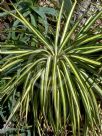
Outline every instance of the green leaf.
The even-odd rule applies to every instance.
[[[62,4],[58,18],[56,31],[55,44],[55,53],[57,54],[58,39],[60,34],[60,32],[59,34],[60,30],[61,20],[63,10],[64,2],[63,0]]]
[[[72,17],[73,12],[75,8],[77,1],[75,0],[74,4],[73,5],[69,14],[68,15],[68,16],[64,29],[61,39],[60,44],[62,44],[65,38],[66,34],[67,31],[70,23],[70,21]]]
[[[76,90],[72,81],[70,73],[69,73],[67,68],[64,62],[62,61],[61,61],[64,71],[65,74],[63,74],[67,76],[65,77],[67,81],[67,85],[66,85],[68,89],[68,92],[70,96],[69,95],[68,99],[72,99],[73,106],[73,110],[72,111],[73,114],[75,114],[75,111],[73,111],[74,110],[76,110],[76,112],[77,116],[76,114],[77,119],[75,121],[75,116],[74,118],[75,115],[73,115],[73,120],[72,118],[73,122],[74,127],[73,125],[74,128],[73,129],[73,133],[77,133],[75,132],[76,130],[77,125],[76,127],[77,124],[78,126],[78,130],[80,130],[80,110],[79,106],[78,97],[76,91]]]
[[[96,65],[101,65],[101,62],[97,61],[84,57],[77,55],[69,55],[72,57],[80,60],[81,61],[82,61]]]
[[[62,101],[63,105],[63,109],[64,123],[64,127],[66,123],[66,117],[67,119],[66,115],[67,117],[66,112],[66,97],[65,96],[63,84],[61,74],[58,66],[57,65],[58,77],[59,83],[60,89],[59,89],[61,92]]]
[[[72,1],[70,0],[64,0],[64,10],[65,10],[67,14],[69,13],[72,7]],[[63,1],[63,0],[59,0],[59,3],[62,3]]]
[[[93,123],[91,113],[91,108],[88,97],[89,94],[88,93],[85,85],[81,77],[81,76],[73,62],[68,58],[65,56],[64,57],[64,58],[69,65],[73,72],[78,81],[81,88],[80,89],[79,88],[82,99],[83,103],[84,104],[87,115],[91,123],[92,124],[93,124],[92,121]]]
[[[20,63],[24,60],[21,59],[19,59],[17,60],[12,62],[6,65],[1,68],[0,72],[3,72],[9,68],[10,68],[18,63]]]

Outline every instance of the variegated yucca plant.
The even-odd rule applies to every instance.
[[[102,39],[102,33],[94,34],[89,34],[88,31],[94,22],[102,15],[102,11],[96,15],[90,17],[82,27],[82,29],[78,30],[80,19],[74,25],[70,25],[75,7],[77,2],[75,1],[72,7],[70,12],[67,17],[65,24],[64,22],[63,32],[60,31],[62,30],[61,25],[63,16],[63,12],[64,0],[62,3],[58,18],[57,19],[57,23],[54,41],[50,41],[39,31],[33,26],[30,23],[19,11],[14,5],[12,6],[16,9],[16,14],[1,8],[0,9],[14,17],[18,20],[33,34],[33,38],[37,41],[37,46],[30,46],[26,47],[15,44],[3,44],[1,48],[1,54],[3,55],[3,59],[1,61],[1,76],[2,78],[5,74],[10,76],[10,72],[11,70],[11,78],[9,82],[0,90],[0,97],[6,100],[12,95],[15,90],[20,92],[20,98],[18,98],[17,102],[12,111],[6,123],[6,126],[14,115],[19,111],[21,117],[25,117],[26,122],[31,106],[34,112],[29,114],[34,117],[34,121],[35,125],[38,129],[40,135],[39,122],[40,124],[39,117],[41,115],[47,120],[49,125],[53,126],[54,132],[57,135],[60,129],[65,127],[67,123],[71,124],[72,131],[74,136],[80,135],[80,129],[82,117],[82,114],[84,115],[83,125],[85,121],[86,127],[91,127],[91,128],[100,123],[99,113],[98,109],[98,105],[96,99],[96,95],[102,96],[102,78],[101,74],[102,60],[101,53],[102,55],[102,43],[98,42]],[[73,33],[75,35],[74,40],[72,37]],[[18,88],[18,87],[23,85],[23,87]],[[85,111],[82,113],[82,108]]]

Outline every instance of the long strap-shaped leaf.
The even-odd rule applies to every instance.
[[[102,50],[102,45],[100,44],[96,46],[92,45],[90,45],[85,47],[85,46],[83,47],[79,47],[67,52],[69,54],[70,53],[74,53],[74,52],[82,54],[88,54],[97,52]]]
[[[88,88],[90,95],[89,97],[91,105],[92,105],[93,110],[92,110],[95,120],[96,124],[98,122],[99,123],[100,122],[99,117],[99,112],[97,102],[93,91],[88,81],[87,82],[87,78],[85,78],[81,73],[81,75],[85,82]]]
[[[102,34],[98,34],[96,35],[95,35],[85,39],[85,38],[82,39],[77,41],[74,43],[73,44],[74,47],[78,46],[76,47],[78,47],[84,44],[89,42],[93,42],[93,41],[98,39],[102,39]]]
[[[67,80],[69,89],[70,89],[72,95],[76,105],[77,109],[79,112],[80,113],[78,102],[78,98],[77,97],[76,92],[72,83],[71,76],[68,70],[67,69],[66,65],[62,62],[64,61],[61,61],[64,69]]]
[[[11,91],[12,93],[14,86],[15,88],[15,82],[18,80],[17,75],[14,75],[14,76],[2,90],[1,89],[2,95],[2,99],[6,94],[7,96],[7,98],[5,99],[7,99],[9,95],[7,94],[11,94]],[[28,71],[28,67],[32,65],[32,63],[27,64],[25,67],[22,68],[20,72],[22,72],[27,68]],[[12,84],[10,87],[11,82]],[[5,102],[5,101],[4,100],[4,102]]]
[[[14,5],[13,6],[19,15],[21,17],[19,17],[11,12],[4,9],[0,7],[0,9],[6,12],[14,17],[19,20],[21,21],[19,22],[22,22],[25,26],[31,30],[32,30],[33,33],[39,38],[42,43],[44,43],[45,46],[46,44],[46,46],[51,52],[53,55],[53,51],[52,48],[47,41],[43,35],[35,28],[33,28],[35,27],[31,25],[23,16]]]
[[[11,83],[16,82],[13,80],[17,79],[17,75],[16,73],[6,85],[3,89],[3,90],[0,91],[3,92],[7,92],[7,90],[5,89],[9,88]],[[22,68],[20,72],[22,73],[25,69],[28,69],[29,65],[30,67],[32,63],[30,63],[28,64]]]
[[[54,57],[53,64],[52,77],[52,92],[54,104],[55,113],[56,117],[56,123],[58,129],[59,123],[58,117],[57,114],[58,116],[57,111],[58,110],[57,103],[57,59],[55,55]]]
[[[68,107],[67,109],[68,115],[70,119],[72,127],[73,135],[74,136],[76,136],[76,133],[77,123],[79,119],[77,109],[76,111],[76,106],[73,99],[71,92],[69,89],[68,81],[65,75],[66,75],[65,71],[61,71],[61,73],[63,76],[63,80],[66,92],[67,92],[67,97],[66,95],[67,99],[67,103]],[[68,120],[68,117],[67,118]]]
[[[41,87],[40,94],[40,98],[41,108],[42,112],[44,108],[44,81],[45,69],[44,69],[41,76],[41,85],[40,89]]]
[[[44,107],[46,105],[47,93],[48,89],[47,91],[48,85],[49,75],[51,63],[51,57],[49,57],[47,61],[45,72],[44,77],[44,92],[43,90],[44,94],[43,92],[44,98],[43,96],[44,100]]]
[[[75,0],[74,4],[71,9],[70,13],[68,15],[67,22],[66,22],[64,30],[62,36],[60,43],[61,44],[62,44],[65,38],[66,34],[67,31],[69,26],[72,15],[76,5],[77,1]]]
[[[81,72],[88,81],[92,86],[92,87],[96,89],[95,90],[101,97],[102,95],[102,88],[95,82],[94,81],[92,78],[87,75],[88,74],[83,71],[81,71]]]
[[[80,47],[76,47],[78,48],[72,49],[76,51],[77,50],[86,50],[84,51],[91,49],[102,48],[102,44],[96,44],[98,45],[93,46],[95,45],[91,45]]]
[[[63,80],[62,79],[60,70],[58,66],[57,67],[58,75],[59,83],[61,94],[63,106],[63,110],[64,120],[64,126],[66,123],[66,99],[63,85]]]
[[[3,48],[0,53],[1,54],[18,54],[29,53],[33,51],[31,50],[22,50],[18,51],[12,50],[5,50],[4,52]]]
[[[97,70],[96,72],[96,66],[93,66],[89,64],[89,66],[87,63],[87,65],[84,63],[80,61],[78,61],[78,65],[80,65],[80,68],[83,69],[84,68],[86,74],[88,70],[88,74],[89,73],[92,75],[90,76],[94,78],[95,76],[95,80],[101,83],[102,81],[102,75],[101,77],[100,72],[99,74]]]
[[[79,72],[78,71],[75,65],[74,66],[74,62],[73,64],[72,61],[64,55],[64,58],[65,60],[68,64],[72,70],[78,81],[81,88],[79,89],[80,91],[80,93],[82,97],[83,104],[84,104],[87,115],[91,123],[92,123],[91,111],[90,107],[91,107],[88,99],[88,95],[89,95],[86,89],[82,79]]]
[[[61,20],[63,9],[64,4],[64,0],[63,0],[62,4],[59,15],[57,23],[56,33],[55,42],[55,52],[57,55],[57,45],[58,47],[57,43],[58,45],[59,32],[60,32]]]
[[[36,75],[35,74],[31,81],[31,84],[35,84],[36,81],[40,76],[42,72],[42,68]],[[24,100],[29,91],[30,90],[26,90],[26,91],[23,96],[21,102],[21,104]],[[28,87],[29,89],[29,86]]]
[[[35,53],[45,52],[49,54],[50,55],[48,51],[43,49],[39,49],[35,50],[17,50],[19,51],[13,50],[1,50],[0,54],[24,54],[25,52],[25,56],[27,53],[28,55],[32,53],[33,53],[37,54]]]
[[[87,21],[85,26],[83,27],[82,28],[79,33],[78,35],[80,36],[80,34],[84,34],[83,33],[88,31],[89,29],[98,18],[102,15],[102,11],[101,11],[96,15],[92,17],[93,16],[91,16],[88,21]]]
[[[45,56],[46,54],[46,57],[48,53],[50,55],[48,51],[46,50],[45,50],[40,49],[42,50],[38,49],[38,50],[34,50],[33,52],[33,50],[28,52],[29,53],[23,53],[20,55],[17,54],[16,56],[12,56],[11,58],[11,55],[9,59],[9,56],[7,59],[6,57],[2,60],[5,61],[6,61],[2,67],[4,68],[5,66],[9,64],[14,63],[14,62],[16,58],[16,62],[18,59],[22,59],[23,61],[23,57],[30,55],[38,55],[36,54],[42,53],[43,56],[43,52]],[[12,52],[13,52],[13,51],[12,50]],[[16,54],[16,53],[15,52],[15,54]]]
[[[95,53],[99,54],[96,52],[102,51],[102,45],[101,48],[96,47],[98,48],[94,49],[93,49],[83,52],[82,53],[82,54],[86,54]]]
[[[44,36],[35,28],[34,30],[34,28],[23,16],[14,5],[13,5],[15,9],[21,18],[30,29],[35,33],[42,42],[46,45],[49,50],[53,53],[52,48],[48,43]]]
[[[37,78],[38,79],[42,72],[42,70],[38,72],[33,78],[30,82],[28,87],[26,91],[21,100],[18,100],[18,101],[15,107],[11,113],[5,125],[5,128],[13,116],[20,106],[24,100],[26,96],[29,92],[31,88],[31,84],[36,82]]]
[[[32,64],[31,62],[30,66],[28,63],[29,67],[30,68],[28,68],[15,80],[12,85],[7,87],[8,88],[4,88],[6,89],[2,91],[4,91],[4,95],[5,94],[9,93],[10,94],[15,86],[17,85],[15,84],[19,84],[19,83],[26,74],[35,66],[39,63],[43,63],[43,60],[45,60],[45,58],[41,58],[43,59],[40,59],[36,61]],[[26,64],[26,66],[24,68],[28,66]],[[23,70],[22,69],[22,71],[23,71]]]
[[[77,59],[81,61],[82,61],[95,65],[101,65],[101,62],[97,61],[84,57],[76,55],[71,55],[69,56]]]
[[[59,50],[59,54],[63,48],[66,44],[73,33],[78,25],[80,21],[76,22],[75,24],[71,30],[67,35],[65,38],[65,39],[62,44]]]
[[[26,107],[25,113],[26,111],[25,116],[26,121],[27,123],[28,115],[29,107],[29,103],[30,99],[29,94],[27,94],[25,102],[26,103],[25,106],[26,104],[25,109]]]
[[[22,111],[25,111],[25,115],[26,121],[27,122],[28,113],[29,103],[30,98],[29,97],[29,93],[28,93],[25,98],[24,102],[21,104],[20,110],[21,116],[23,114]],[[27,89],[27,88],[29,85],[31,77],[31,72],[29,72],[25,82],[24,84],[22,96],[24,95]]]
[[[3,65],[0,71],[1,72],[3,72],[10,67],[11,67],[17,64],[18,63],[22,62],[23,60],[24,59],[20,59],[16,60],[4,66]]]
[[[64,62],[62,61],[61,61],[64,71],[64,72],[66,76],[67,81],[67,85],[73,100],[73,102],[77,110],[76,109],[77,116],[77,120],[76,118],[78,125],[78,131],[80,128],[80,122],[79,124],[80,120],[80,110],[78,100],[76,93],[76,91],[73,85],[71,78],[71,76],[68,70],[67,69],[67,68]]]

